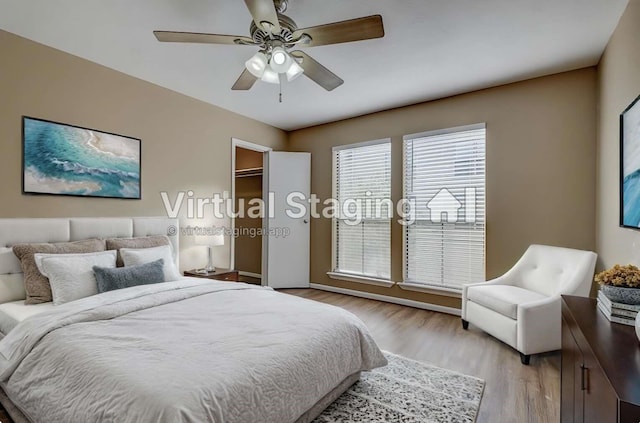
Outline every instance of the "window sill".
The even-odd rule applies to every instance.
[[[336,272],[327,272],[327,274],[331,279],[342,280],[351,282],[355,282],[373,285],[387,287],[391,287],[396,283],[389,280],[374,278],[375,277],[361,276],[355,275]]]
[[[443,287],[438,287],[436,286],[417,283],[407,282],[402,282],[397,284],[400,288],[406,290],[426,293],[443,296],[458,298],[462,298],[462,291],[458,289]]]

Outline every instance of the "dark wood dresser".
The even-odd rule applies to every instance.
[[[640,344],[633,327],[609,322],[607,318],[598,311],[596,300],[583,297],[563,296],[562,307],[562,354],[561,377],[561,423],[640,423]]]

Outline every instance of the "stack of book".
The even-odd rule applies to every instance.
[[[635,325],[635,320],[637,315],[640,310],[640,305],[630,305],[611,301],[601,290],[598,293],[597,301],[599,310],[612,322],[633,326]]]

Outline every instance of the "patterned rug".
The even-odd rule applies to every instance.
[[[361,379],[326,409],[313,423],[340,423],[353,422],[384,423],[475,423],[484,388],[484,380],[440,368],[385,352],[389,364],[385,367],[362,373]]]

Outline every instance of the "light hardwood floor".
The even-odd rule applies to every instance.
[[[358,316],[368,327],[381,349],[452,370],[484,379],[486,384],[477,423],[559,423],[560,391],[559,352],[532,356],[530,366],[521,365],[519,353],[471,325],[467,332],[462,329],[459,317],[403,306],[311,289],[281,290],[290,294],[342,307]]]

